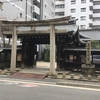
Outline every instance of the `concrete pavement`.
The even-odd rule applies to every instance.
[[[24,81],[26,80],[6,79],[1,79],[0,77],[0,91],[1,89],[0,98],[2,100],[47,100],[45,99],[49,100],[53,99],[51,100],[99,100],[100,98],[100,89],[96,89],[84,88],[79,87],[65,86],[53,84],[49,82],[47,84],[47,82],[45,83],[37,81],[38,82],[36,82],[32,80],[27,81],[29,80]]]
[[[43,62],[39,61],[38,63],[37,61],[37,66],[32,68],[16,69],[19,70],[19,73],[26,73],[41,74],[46,74],[49,76],[44,79],[22,79],[27,81],[32,80],[40,82],[38,81],[40,81],[48,83],[52,83],[58,85],[75,86],[78,87],[95,88],[100,89],[100,82],[97,78],[97,75],[94,79],[94,76],[91,80],[85,77],[82,78],[84,79],[79,79],[80,72],[74,71],[75,72],[69,71],[56,71],[57,75],[55,76],[51,76],[49,75],[50,69],[50,63],[48,62]],[[3,79],[4,78],[2,74],[0,77]],[[71,76],[73,73],[74,77],[72,78]],[[8,78],[8,76],[5,76],[5,78]],[[15,78],[11,78],[9,79],[13,79]]]

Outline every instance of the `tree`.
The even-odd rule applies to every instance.
[[[0,36],[3,43],[3,47],[9,47],[10,45],[10,41],[11,39],[9,37],[8,42],[7,44],[6,39],[6,38],[3,34],[4,31],[12,31],[12,27],[5,26],[1,26],[1,29]]]
[[[6,42],[6,38],[3,34],[4,31],[12,31],[13,29],[13,27],[9,26],[1,26],[0,29],[0,36],[3,43],[3,47],[9,47],[10,45],[10,43],[11,39],[9,37],[8,42]],[[0,17],[1,20],[6,20],[7,22],[7,18],[5,17]],[[12,20],[15,21],[19,18],[17,17]]]
[[[44,61],[45,61],[49,62],[50,60],[50,47],[51,46],[47,45],[46,46],[47,49],[45,50]]]
[[[100,48],[100,45],[99,40],[93,40],[89,41],[91,42],[91,48]]]

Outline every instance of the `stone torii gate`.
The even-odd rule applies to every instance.
[[[10,36],[12,36],[12,42],[11,57],[11,63],[10,67],[11,71],[14,71],[16,68],[16,52],[17,42],[17,38],[20,36],[31,35],[29,36],[34,35],[38,35],[45,34],[45,35],[49,34],[50,36],[50,73],[51,75],[55,75],[55,34],[65,34],[71,31],[73,31],[72,27],[73,28],[76,27],[72,24],[74,23],[69,23],[69,21],[71,17],[72,16],[68,16],[66,17],[55,19],[46,20],[32,21],[2,21],[0,22],[2,27],[3,26],[13,27],[13,31],[8,31],[10,30],[4,31],[4,35],[5,35],[9,37]],[[22,28],[21,27],[31,28],[28,30],[24,30],[22,31],[18,28]],[[69,26],[67,30],[66,26]],[[71,28],[70,26],[71,24]]]

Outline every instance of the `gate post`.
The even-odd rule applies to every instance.
[[[17,45],[17,37],[16,30],[16,26],[13,27],[12,40],[12,44],[11,57],[11,63],[10,67],[11,65],[10,70],[13,71],[16,69],[16,55],[17,47],[16,49]]]
[[[55,25],[52,25],[51,23],[50,28],[50,73],[51,75],[55,75]]]

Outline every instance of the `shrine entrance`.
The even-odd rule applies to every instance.
[[[63,50],[64,46],[68,45],[73,42],[78,43],[78,35],[76,34],[78,30],[78,25],[75,24],[76,20],[69,20],[72,18],[70,16],[62,18],[48,20],[32,21],[1,21],[1,26],[13,27],[13,31],[7,30],[8,31],[4,31],[4,35],[5,35],[9,38],[13,37],[12,38],[12,46],[11,59],[11,63],[10,67],[11,71],[15,70],[16,68],[16,50],[17,44],[16,46],[17,39],[21,39],[20,40],[22,43],[22,62],[21,66],[22,68],[27,66],[33,66],[35,63],[34,59],[37,54],[36,49],[36,44],[50,44],[50,73],[51,75],[55,75],[55,61],[57,61],[57,69],[60,70],[61,66],[61,64],[62,66],[64,61],[63,57],[64,55]],[[55,51],[55,46],[57,49],[57,54]]]

